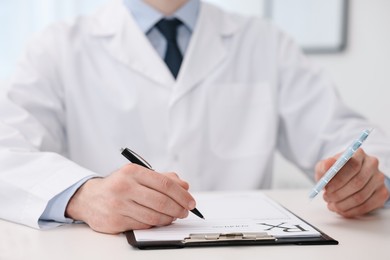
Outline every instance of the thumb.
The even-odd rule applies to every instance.
[[[336,161],[338,156],[334,156],[336,157],[331,157],[320,161],[316,164],[315,169],[315,178],[317,182],[326,172]]]

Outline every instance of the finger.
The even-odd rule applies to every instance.
[[[366,156],[362,163],[360,171],[355,175],[341,188],[333,192],[328,188],[324,194],[325,201],[330,202],[337,202],[345,199],[350,196],[354,194],[359,194],[358,192],[362,190],[367,184],[371,179],[376,172],[377,174],[378,164],[378,160],[373,157]]]
[[[169,216],[160,212],[158,212],[152,209],[139,204],[137,202],[129,200],[126,205],[120,213],[124,216],[131,216],[131,218],[140,223],[144,225],[151,226],[163,226],[171,224],[174,221],[175,217]]]
[[[338,212],[339,214],[348,216],[349,215],[354,216],[352,215],[362,214],[366,213],[375,208],[383,206],[387,200],[389,196],[389,192],[385,186],[384,182],[385,178],[383,173],[378,172],[377,174],[373,175],[367,185],[360,191],[356,193],[344,200],[339,202],[334,202],[328,203],[328,208],[333,211]],[[375,194],[380,196],[380,199],[376,200],[373,205],[363,205],[368,203],[371,204],[371,199]],[[364,210],[368,210],[365,213]]]
[[[352,178],[360,172],[366,155],[362,149],[358,149],[354,155],[340,170],[332,179],[327,185],[326,187],[326,191],[330,193],[334,192],[340,189],[345,186],[348,182],[350,182]]]
[[[336,199],[332,201],[328,199],[329,194],[328,196],[325,192],[324,197],[325,201],[330,201],[328,206],[332,209],[331,210],[339,213],[346,212],[351,209],[355,207],[359,206],[365,203],[373,194],[378,187],[377,188],[377,183],[374,181],[369,181],[362,189],[351,195],[346,197],[343,196],[342,199],[338,199],[334,194],[331,198],[336,197]]]
[[[139,204],[135,202],[132,198],[136,198],[141,194],[145,194],[142,191],[137,193],[141,188],[151,190],[138,184],[127,171],[132,170],[143,171],[141,167],[136,168],[132,166],[127,166],[104,179],[95,179],[91,180],[81,187],[78,191],[82,191],[88,188],[89,201],[85,207],[90,214],[86,221],[91,228],[99,232],[110,233],[116,233],[132,229],[143,229],[158,225],[158,226],[171,224],[175,217],[168,216],[160,212],[155,211]],[[173,203],[181,210],[186,211],[180,205]],[[160,192],[152,191],[158,194]]]
[[[153,212],[154,215],[159,214],[163,214],[164,216],[168,216],[172,218],[184,218],[188,216],[188,210],[184,208],[174,200],[168,196],[155,190],[148,188],[150,187],[140,186],[135,189],[130,190],[129,195],[132,199],[134,201],[138,204],[148,208],[148,212],[154,211]],[[153,216],[153,220],[157,218],[157,216]],[[138,220],[142,221],[142,218]],[[149,224],[151,222],[145,222]]]
[[[336,210],[337,213],[345,217],[350,218],[361,216],[378,208],[382,207],[389,197],[389,192],[385,186],[383,185],[382,187],[374,192],[370,198],[363,203],[346,211],[338,211]]]
[[[175,201],[184,208],[190,210],[194,208],[196,204],[194,198],[189,194],[187,190],[184,189],[174,181],[170,178],[162,174],[156,173],[157,172],[147,170],[141,173],[138,171],[133,172],[134,177],[140,185],[146,186],[150,188],[168,196]]]
[[[185,181],[181,179],[180,178],[176,173],[171,172],[169,173],[165,173],[163,174],[170,178],[174,181],[178,183],[181,187],[188,191],[189,189],[189,184]]]
[[[315,169],[315,177],[316,181],[320,180],[325,174],[328,169],[336,162],[337,158],[338,157],[332,157],[321,161],[316,164]]]

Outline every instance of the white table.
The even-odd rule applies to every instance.
[[[374,213],[359,219],[345,219],[327,210],[326,206],[321,197],[309,202],[307,198],[308,190],[274,190],[264,192],[299,216],[329,235],[339,241],[340,245],[302,246],[259,246],[195,248],[160,250],[141,250],[135,249],[128,245],[124,235],[107,235],[94,232],[85,225],[69,225],[46,231],[40,231],[27,227],[0,220],[0,259],[27,259],[31,260],[58,259],[70,260],[85,259],[113,259],[118,260],[122,259],[131,260],[137,259],[170,260],[177,259],[184,260],[193,260],[222,259],[226,260],[261,259],[267,260],[274,259],[284,259],[288,260],[301,259],[325,260],[349,259],[353,260],[364,259],[386,260],[390,259],[390,209],[379,210]]]

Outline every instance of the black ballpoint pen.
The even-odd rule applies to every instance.
[[[152,166],[144,159],[139,155],[133,151],[128,148],[122,148],[121,150],[121,154],[131,162],[152,170],[153,170]],[[204,216],[195,208],[190,211],[193,213],[197,216],[203,219],[204,219]]]

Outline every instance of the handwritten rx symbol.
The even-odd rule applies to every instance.
[[[309,230],[306,230],[302,227],[300,225],[296,225],[286,226],[286,222],[283,222],[277,225],[275,225],[264,223],[258,223],[256,224],[267,226],[268,228],[263,231],[270,231],[276,228],[281,229],[282,229],[283,232],[291,233],[292,232],[304,232]]]

